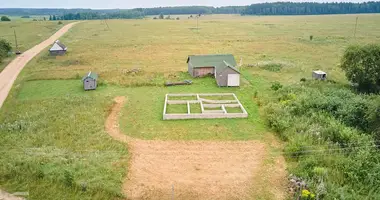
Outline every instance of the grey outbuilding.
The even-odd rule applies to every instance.
[[[67,49],[67,47],[58,40],[57,39],[49,50],[50,54],[50,55],[55,56],[60,55],[64,55],[66,53]]]
[[[240,86],[240,73],[236,66],[236,62],[232,54],[214,54],[212,55],[190,55],[187,60],[188,66],[188,71],[191,76],[196,77],[202,77],[207,75],[211,75],[215,77],[218,86]]]
[[[95,90],[97,87],[97,83],[98,75],[95,73],[90,71],[87,75],[82,78],[83,86],[84,86],[84,90]]]
[[[319,70],[315,71],[313,71],[312,74],[312,78],[316,79],[317,80],[326,80],[327,76],[328,75],[324,72]]]

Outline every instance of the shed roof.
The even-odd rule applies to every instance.
[[[228,67],[239,73],[240,73],[238,69],[234,66],[236,66],[236,62],[233,55],[231,54],[212,54],[208,55],[192,55],[188,56],[187,63],[188,63],[194,68],[210,67],[211,66],[215,67],[215,68],[217,72],[222,71],[227,67]]]
[[[94,79],[94,80],[98,79],[98,75],[95,73],[90,71],[87,75],[82,78],[82,82],[83,81],[87,78],[89,77],[90,78]]]
[[[315,70],[317,71],[312,71],[317,74],[323,74],[321,75],[325,74],[326,74],[326,73],[320,70]]]
[[[67,48],[67,47],[58,40],[56,40],[53,45],[50,49],[50,51],[54,51],[65,50],[66,52]]]

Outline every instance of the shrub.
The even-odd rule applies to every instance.
[[[301,77],[300,82],[306,82],[306,78],[302,78]]]
[[[380,91],[380,77],[378,73],[380,70],[380,45],[370,44],[372,45],[356,46],[351,46],[346,49],[343,56],[340,67],[345,71],[347,79],[354,83],[357,83],[360,90],[368,92],[376,92]]]
[[[282,67],[283,67],[281,63],[266,63],[268,64],[264,64],[264,65],[260,67],[263,69],[274,72],[278,72],[281,71]]]
[[[58,25],[62,25],[63,23],[60,21],[59,20]]]
[[[0,20],[3,21],[11,21],[11,19],[10,18],[6,16],[2,16]]]
[[[11,45],[10,44],[10,43],[3,39],[0,39],[0,64],[4,58],[8,56],[8,51],[9,53],[12,49]]]
[[[180,20],[179,16],[178,18],[177,16],[176,20]]]
[[[310,35],[309,38],[311,42],[313,39],[313,35]]]
[[[347,89],[325,84],[320,88],[320,83],[308,82],[304,84],[284,87],[276,92],[277,102],[268,104],[265,109],[265,116],[269,126],[278,133],[281,138],[287,141],[284,150],[290,162],[297,162],[289,165],[289,172],[306,181],[309,187],[301,195],[301,199],[310,199],[314,198],[321,199],[378,199],[380,196],[376,188],[380,185],[380,164],[380,154],[375,142],[379,140],[378,136],[380,129],[380,97],[373,95],[357,94]]]
[[[280,82],[276,82],[272,84],[271,89],[275,91],[276,91],[282,88],[283,87],[282,84],[278,83]]]

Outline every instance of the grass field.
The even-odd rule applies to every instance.
[[[58,25],[58,21],[32,21],[32,18],[25,19],[17,17],[11,17],[12,21],[8,22],[0,22],[0,39],[4,39],[10,42],[12,46],[13,50],[15,50],[16,46],[15,42],[14,31],[16,31],[17,39],[19,50],[23,52],[27,50],[51,36],[55,32],[60,29],[63,25],[68,23],[64,21],[62,25]],[[8,58],[2,63],[0,63],[0,71],[15,57],[12,56]]]
[[[44,51],[29,63],[20,74],[8,98],[0,112],[0,141],[3,145],[0,161],[0,186],[10,191],[29,191],[31,199],[106,199],[117,198],[121,196],[120,188],[128,161],[128,152],[124,146],[108,137],[104,130],[105,118],[115,96],[127,96],[127,103],[122,112],[120,124],[122,131],[132,137],[143,139],[178,140],[260,140],[267,144],[273,142],[269,139],[272,135],[261,117],[261,102],[272,95],[271,84],[276,81],[286,84],[297,83],[302,78],[310,78],[312,69],[320,69],[326,71],[330,79],[343,84],[348,83],[341,70],[337,67],[344,48],[351,44],[360,44],[380,41],[380,15],[290,16],[247,17],[223,15],[201,17],[197,31],[195,20],[108,20],[109,30],[103,21],[88,21],[77,25],[60,40],[70,48],[65,56],[54,58],[48,56],[48,52]],[[170,121],[161,121],[165,93],[185,93],[198,93],[217,92],[234,92],[249,114],[249,119],[225,119]],[[218,88],[213,78],[192,78],[187,73],[186,59],[189,54],[233,53],[238,63],[243,60],[241,88]],[[95,91],[83,92],[80,78],[90,70],[99,73],[99,88]],[[179,81],[191,78],[194,83],[189,86],[163,87],[164,81]],[[35,30],[29,22],[19,26],[25,30]],[[360,16],[356,36],[354,37],[355,16]],[[25,36],[25,44],[33,44],[38,41]],[[11,25],[0,23],[0,27]],[[173,108],[175,112],[183,108]],[[313,34],[313,41],[308,39]],[[57,28],[55,24],[50,25]],[[274,151],[279,149],[268,149]]]

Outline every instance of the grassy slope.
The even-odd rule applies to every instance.
[[[380,27],[376,26],[380,21],[378,15],[360,15],[356,40],[351,37],[356,15],[339,15],[333,16],[244,17],[207,16],[201,20],[199,33],[192,28],[197,24],[195,20],[166,21],[140,20],[109,20],[110,31],[102,21],[91,21],[80,24],[61,39],[69,48],[69,53],[63,57],[51,58],[47,56],[47,52],[43,52],[23,70],[0,113],[0,142],[13,150],[3,149],[4,153],[0,160],[0,185],[10,191],[29,190],[31,199],[61,199],[70,194],[72,198],[107,199],[118,195],[127,160],[125,147],[110,139],[104,131],[104,120],[113,97],[119,95],[127,95],[128,101],[121,118],[121,127],[124,132],[132,136],[147,139],[182,139],[233,140],[264,139],[268,134],[259,113],[259,107],[255,102],[260,102],[260,96],[270,96],[270,82],[295,83],[302,77],[310,77],[311,70],[319,68],[328,72],[331,78],[344,83],[346,79],[336,65],[344,47],[353,43],[364,43],[380,41],[379,35]],[[246,120],[193,120],[164,122],[160,120],[163,107],[164,95],[169,92],[216,92],[235,92],[251,116]],[[165,88],[161,87],[164,81],[190,79],[184,72],[187,68],[185,61],[187,55],[202,53],[233,53],[238,61],[241,56],[245,64],[253,64],[263,61],[287,63],[279,72],[272,72],[259,67],[243,68],[242,88],[218,88],[211,78],[193,80],[194,85]],[[80,76],[90,70],[99,72],[102,84],[97,91],[85,92],[81,89]],[[64,174],[68,170],[74,174],[75,187],[65,187],[66,180]],[[80,192],[81,182],[86,182],[89,188],[87,192]],[[128,71],[136,68],[142,69],[136,73]],[[314,35],[314,40],[309,42],[309,35]],[[257,90],[259,99],[253,98]],[[24,153],[33,147],[31,154]],[[71,80],[49,80],[45,79],[73,79]],[[119,87],[121,86],[145,86],[143,87]]]
[[[32,21],[32,18],[28,19],[14,18],[10,18],[13,20],[9,22],[0,22],[0,39],[5,39],[10,42],[14,50],[16,45],[15,46],[14,30],[16,31],[18,43],[19,50],[23,52],[51,36],[53,33],[60,29],[63,25],[68,22],[64,22],[62,25],[58,25],[58,22],[48,21]],[[11,61],[14,57],[10,57],[0,64],[0,71]]]

